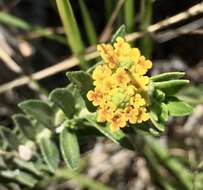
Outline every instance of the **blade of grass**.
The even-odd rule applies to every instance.
[[[71,179],[77,182],[81,187],[86,188],[93,190],[97,189],[98,190],[113,190],[112,188],[105,185],[92,179],[85,176],[81,174],[75,172],[71,170],[63,169],[58,169],[57,171],[56,169],[55,176],[56,176],[55,178],[67,179]],[[50,184],[50,181],[49,182]]]
[[[140,22],[140,30],[144,32],[146,31],[148,27],[151,23],[152,19],[152,0],[142,0],[141,3],[141,13]],[[143,54],[148,58],[152,57],[151,56],[152,48],[152,42],[150,37],[147,33],[142,40],[140,42],[140,48]]]
[[[85,52],[84,46],[82,41],[77,23],[73,12],[72,7],[69,0],[56,0],[57,5],[58,9],[63,25],[66,35],[68,42],[72,51],[79,60],[80,62],[81,68],[85,70],[87,67],[84,57],[84,50]]]
[[[13,26],[19,29],[25,30],[26,31],[30,31],[46,38],[57,41],[58,42],[64,44],[66,44],[66,39],[62,36],[53,33],[48,30],[43,28],[44,27],[34,26],[20,18],[17,17],[9,14],[8,13],[0,12],[0,22],[10,26]]]
[[[113,11],[114,3],[115,3],[114,0],[105,0],[104,3],[105,12],[106,20],[108,21]]]
[[[144,154],[147,161],[147,163],[149,167],[151,174],[156,182],[162,186],[165,190],[175,190],[173,182],[168,176],[164,176],[162,170],[160,169],[162,169],[160,164],[154,155],[152,151],[149,147],[145,147],[145,149]],[[177,186],[176,187],[177,189]]]
[[[94,25],[92,21],[88,10],[86,4],[85,6],[84,0],[79,0],[79,5],[81,10],[82,16],[82,17],[85,27],[88,39],[90,45],[93,45],[97,43],[97,36]]]
[[[175,159],[170,156],[168,150],[160,145],[155,139],[148,135],[147,135],[144,137],[147,143],[147,144],[153,152],[154,154],[163,166],[171,172],[176,178],[179,182],[180,185],[184,186],[185,189],[191,189],[192,173],[191,175],[190,171],[179,162]]]
[[[124,18],[126,27],[127,33],[129,33],[133,31],[134,21],[134,17],[135,17],[134,13],[134,9],[135,1],[133,0],[126,0],[124,4]]]

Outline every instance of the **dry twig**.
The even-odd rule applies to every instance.
[[[6,51],[3,50],[5,49],[0,48],[0,59],[2,59],[6,66],[11,70],[16,73],[22,73],[22,70],[14,60],[8,55]]]
[[[123,5],[125,1],[126,0],[119,0],[109,20],[104,28],[104,29],[100,37],[99,42],[105,42],[109,39],[109,35],[110,37],[113,30],[113,24],[115,21],[119,13],[119,12]]]

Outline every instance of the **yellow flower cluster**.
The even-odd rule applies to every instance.
[[[112,131],[125,127],[129,123],[133,124],[140,123],[149,119],[149,115],[147,109],[147,91],[149,80],[149,76],[144,76],[147,72],[152,66],[151,60],[146,60],[144,56],[142,56],[137,48],[131,48],[129,44],[122,38],[118,37],[113,45],[107,44],[102,44],[97,46],[97,50],[98,50],[103,60],[103,64],[97,66],[93,72],[92,77],[94,81],[95,89],[88,92],[87,97],[97,108],[98,116],[97,118],[98,122],[109,122],[111,127]]]

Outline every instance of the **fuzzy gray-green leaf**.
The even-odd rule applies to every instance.
[[[77,169],[79,165],[80,155],[80,153],[78,141],[77,137],[73,129],[68,129],[68,127],[66,128],[64,128],[62,132],[60,134],[60,147],[62,155],[63,158],[69,168],[73,169]]]
[[[15,158],[14,161],[15,164],[19,166],[18,167],[28,171],[29,172],[30,172],[38,176],[41,176],[42,174],[40,170],[40,169],[37,168],[34,162],[29,161],[25,161],[18,158]]]
[[[33,140],[34,140],[36,135],[36,131],[30,119],[26,116],[22,114],[16,114],[13,116],[13,120],[15,124],[28,139]]]
[[[49,98],[52,101],[63,110],[63,111],[68,118],[72,118],[75,111],[75,101],[73,95],[69,92],[67,88],[60,88],[53,90],[50,95]]]
[[[73,72],[67,72],[67,76],[70,81],[77,87],[81,95],[82,96],[89,111],[95,111],[95,107],[92,104],[87,98],[87,95],[88,91],[93,89],[94,88],[93,84],[93,80],[92,80],[91,76],[83,71],[75,71]]]
[[[19,146],[20,142],[19,140],[13,132],[8,128],[1,126],[0,127],[0,134],[5,141],[7,142],[10,147],[16,150],[18,149],[18,144]]]
[[[25,172],[21,171],[17,169],[18,170],[11,171],[13,170],[4,170],[0,172],[0,175],[6,178],[15,180],[15,181],[19,182],[19,183],[31,188],[35,186],[37,182],[36,178],[35,178],[31,175]]]
[[[41,138],[40,142],[39,143],[40,149],[43,156],[44,161],[45,161],[48,166],[50,170],[50,171],[54,172],[57,168],[60,160],[59,157],[59,152],[57,146],[53,143],[55,142],[52,142],[50,138]]]
[[[53,108],[47,103],[43,101],[39,100],[28,100],[19,104],[19,107],[27,114],[31,116],[37,120],[42,123],[47,127],[49,128],[53,128],[54,126],[54,121],[55,113]]]

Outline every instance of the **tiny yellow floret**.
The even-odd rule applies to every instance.
[[[93,72],[92,77],[94,81],[95,90],[90,90],[87,94],[88,101],[92,101],[93,105],[97,107],[97,122],[108,122],[112,130],[115,131],[128,125],[128,124],[132,124],[141,123],[149,120],[148,105],[147,98],[147,94],[149,81],[149,77],[145,75],[152,66],[152,62],[144,57],[137,48],[132,48],[122,37],[118,37],[113,45],[109,44],[101,44],[96,47],[103,61],[103,64],[97,66]]]

